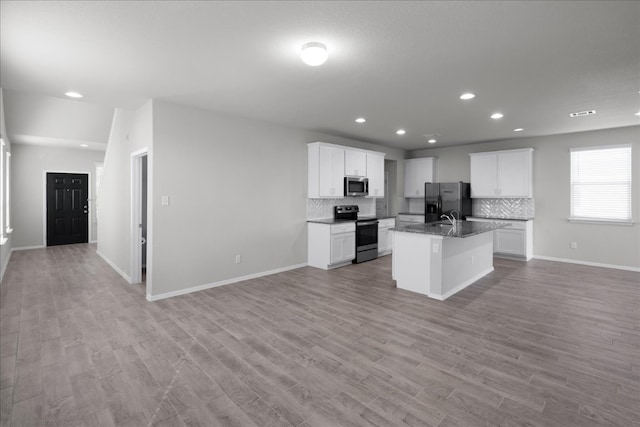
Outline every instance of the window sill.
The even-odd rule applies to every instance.
[[[6,231],[7,234],[11,234],[13,230],[13,228],[7,228]]]
[[[0,246],[6,244],[6,243],[8,240],[9,239],[5,237],[1,237],[0,240]]]
[[[591,224],[606,225],[613,225],[630,226],[634,226],[634,221],[630,220],[615,220],[599,219],[577,218],[568,218],[568,222],[579,223]]]

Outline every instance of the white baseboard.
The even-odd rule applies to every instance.
[[[19,251],[26,250],[41,249],[46,247],[43,245],[35,245],[37,246],[32,246],[18,247],[12,248],[12,251]]]
[[[10,250],[8,255],[5,261],[4,265],[0,266],[0,282],[1,282],[7,269],[9,261],[13,252],[13,248],[12,250]]]
[[[118,273],[129,283],[131,284],[132,283],[132,279],[121,269],[112,261],[102,253],[100,251],[96,251],[97,255],[101,257],[104,261]]]
[[[428,296],[438,300],[443,301],[474,283],[481,278],[494,271],[494,267],[492,265],[491,267],[462,283],[453,289],[441,295],[439,294],[435,294],[429,293]]]
[[[156,295],[147,295],[146,298],[149,301],[157,301],[163,299],[186,294],[216,287],[253,279],[274,274],[291,270],[308,266],[307,262],[301,264],[293,265],[257,273],[224,280],[216,282],[183,289]]]
[[[99,242],[97,240],[93,240],[88,242],[91,244],[96,244]]]
[[[543,256],[539,255],[534,255],[533,258],[536,259],[551,261],[567,263],[583,265],[614,269],[624,270],[629,271],[640,272],[640,268],[638,267],[625,266],[585,261],[561,258]]]

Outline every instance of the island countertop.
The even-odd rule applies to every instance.
[[[413,224],[395,227],[389,231],[410,233],[425,234],[435,236],[463,238],[492,231],[501,228],[511,225],[507,222],[487,222],[465,221],[457,221],[455,228],[448,221],[438,221],[440,222],[423,223]]]

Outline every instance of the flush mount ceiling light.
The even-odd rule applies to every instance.
[[[437,142],[438,141],[434,138],[430,138],[428,141],[428,143],[433,144]]]
[[[323,64],[327,60],[328,56],[327,47],[323,43],[317,42],[308,42],[303,45],[301,51],[301,57],[302,61],[308,65],[313,66],[318,66]]]
[[[586,111],[574,112],[569,114],[569,116],[573,118],[576,117],[581,117],[585,116],[594,115],[596,114],[596,110],[588,110]]]
[[[524,130],[523,128],[517,128],[512,131],[516,132],[520,132]]]
[[[397,136],[398,135],[402,135],[406,134],[406,131],[404,129],[400,129],[396,131]]]
[[[468,92],[470,93],[465,93],[460,96],[459,98],[463,100],[469,100],[475,98],[476,95],[472,93]]]
[[[358,117],[360,118],[356,118],[355,121],[356,123],[360,123],[361,124],[366,122],[366,119],[362,117]]]
[[[80,148],[81,147],[85,148],[88,147],[88,144],[80,144]]]
[[[505,116],[501,113],[495,113],[490,116],[491,118],[496,120],[499,119],[503,118]]]
[[[66,96],[72,98],[82,98],[83,96],[83,95],[77,92],[73,91],[69,91],[65,93]]]

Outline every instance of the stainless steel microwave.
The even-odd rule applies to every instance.
[[[362,177],[354,177],[346,176],[344,179],[344,196],[368,196],[368,178]]]

